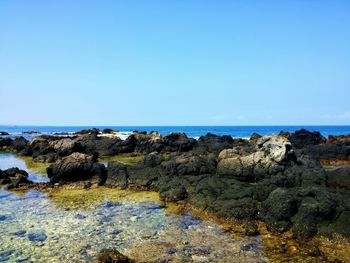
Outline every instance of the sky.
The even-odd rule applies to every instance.
[[[307,125],[349,125],[350,119],[350,1],[308,0],[264,1],[244,0],[240,1],[198,0],[155,1],[151,0],[79,1],[35,1],[0,0],[0,124],[33,125]]]

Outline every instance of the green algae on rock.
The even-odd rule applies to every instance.
[[[120,162],[127,165],[134,165],[143,161],[144,159],[144,155],[133,155],[121,154],[117,154],[119,155],[105,156],[99,158],[100,162],[105,163],[116,161]]]

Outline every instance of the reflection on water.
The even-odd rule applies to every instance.
[[[11,262],[92,262],[101,248],[116,248],[125,254],[139,261],[148,262],[216,262],[263,262],[268,261],[262,254],[261,237],[248,237],[237,240],[226,235],[219,225],[212,222],[202,220],[189,213],[175,214],[163,207],[158,198],[158,194],[153,192],[135,192],[101,187],[88,190],[56,190],[45,193],[33,191],[11,193],[0,189],[0,261]],[[5,170],[4,162],[17,167],[20,162],[15,155],[0,155],[0,168]]]
[[[27,171],[29,175],[28,179],[31,181],[36,182],[47,182],[49,181],[45,174],[41,173],[40,173],[43,169],[44,164],[38,163],[33,163],[30,159],[32,158],[30,157],[23,157],[23,159],[17,157],[15,154],[11,153],[0,153],[0,169],[2,170],[14,167],[18,167],[20,169]],[[33,165],[28,168],[26,164],[25,160],[27,160]],[[39,171],[38,167],[42,168]]]

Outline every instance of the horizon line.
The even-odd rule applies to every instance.
[[[213,125],[209,124],[205,125],[153,125],[84,125],[60,125],[62,124],[56,125],[46,125],[38,124],[40,125],[34,124],[0,124],[0,128],[2,126],[7,126],[30,127],[92,127],[90,128],[99,127],[253,127],[280,126],[293,127],[306,126],[310,126],[308,127],[317,126],[350,126],[350,124],[290,124],[292,125],[284,124],[265,124],[267,125],[259,124],[235,124]]]

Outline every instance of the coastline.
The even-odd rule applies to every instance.
[[[24,154],[35,163],[42,163],[48,166],[47,172],[50,179],[49,183],[31,183],[23,182],[13,186],[14,190],[55,191],[61,189],[69,189],[73,191],[79,189],[89,190],[107,186],[112,189],[122,189],[156,191],[163,202],[168,203],[184,204],[190,210],[213,217],[222,222],[236,220],[242,221],[240,228],[244,229],[249,222],[253,222],[254,235],[278,232],[287,237],[288,245],[307,242],[317,247],[316,240],[323,237],[332,237],[333,232],[344,235],[345,240],[349,237],[344,225],[348,212],[346,205],[349,194],[347,171],[349,167],[335,167],[329,171],[321,166],[321,162],[350,163],[348,147],[350,142],[350,136],[331,136],[325,139],[320,133],[303,130],[292,133],[282,132],[278,135],[264,136],[254,134],[248,139],[237,139],[230,136],[218,136],[210,133],[195,140],[182,133],[174,133],[164,136],[157,133],[135,132],[123,140],[108,132],[104,137],[95,129],[80,132],[71,137],[61,136],[40,136],[29,142],[22,138],[12,139],[0,139],[1,149]],[[304,257],[309,257],[305,251],[299,248]],[[288,248],[291,257],[293,248]],[[325,249],[320,245],[318,249]],[[322,258],[321,254],[315,256]]]

